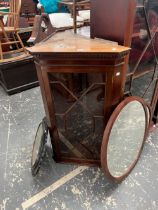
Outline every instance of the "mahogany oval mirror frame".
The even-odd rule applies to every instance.
[[[150,108],[147,104],[141,97],[131,96],[126,98],[116,107],[109,120],[106,127],[104,132],[103,139],[101,147],[101,165],[106,176],[114,181],[120,182],[127,177],[132,170],[136,164],[138,160],[142,150],[146,136],[147,138],[150,123],[151,113]]]
[[[35,134],[35,139],[33,145],[31,161],[31,171],[33,176],[37,176],[36,175],[38,172],[40,168],[40,166],[44,156],[45,156],[45,144],[47,143],[48,133],[48,128],[46,123],[46,119],[44,118],[40,123],[37,129],[36,136]]]

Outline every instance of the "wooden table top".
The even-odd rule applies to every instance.
[[[38,54],[62,53],[72,53],[76,54],[81,53],[79,54],[86,53],[95,53],[105,54],[109,53],[116,54],[122,54],[122,53],[126,54],[129,52],[130,48],[118,45],[116,42],[112,42],[104,40],[91,39],[78,35],[75,34],[71,32],[59,32],[61,33],[57,33],[51,37],[51,38],[44,42],[42,42],[32,47],[26,49],[33,55]]]

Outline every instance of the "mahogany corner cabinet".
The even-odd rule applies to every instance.
[[[32,161],[32,172],[34,176],[39,169],[41,158],[44,154],[44,149],[49,133],[53,152],[53,157],[56,162],[67,162],[83,164],[101,165],[107,175],[115,180],[121,181],[129,172],[135,164],[136,160],[131,158],[128,170],[123,166],[120,167],[122,171],[117,174],[113,174],[108,167],[107,151],[109,151],[109,158],[113,147],[109,149],[107,145],[110,145],[109,140],[113,134],[108,133],[113,130],[112,125],[122,122],[127,125],[121,117],[130,112],[125,109],[128,108],[138,110],[140,105],[140,110],[143,114],[142,133],[143,138],[139,136],[141,140],[130,156],[135,158],[139,156],[143,140],[146,136],[147,124],[149,121],[150,110],[148,110],[142,100],[135,97],[129,97],[124,100],[124,93],[127,64],[125,62],[125,57],[130,53],[130,48],[118,45],[117,43],[86,38],[69,32],[61,32],[54,35],[46,41],[28,49],[30,53],[34,57],[46,115],[44,119],[40,124],[37,131],[33,148]],[[110,162],[112,166],[115,171],[116,163]],[[115,143],[119,147],[114,150],[120,150],[121,144]],[[122,162],[120,158],[116,161]],[[138,113],[134,115],[129,116],[138,116]],[[133,119],[133,123],[138,120]],[[129,126],[126,127],[129,132]],[[121,131],[120,128],[116,133]],[[148,120],[145,119],[148,115]]]

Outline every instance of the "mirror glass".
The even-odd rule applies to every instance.
[[[36,162],[37,160],[38,162],[39,154],[40,150],[42,141],[43,139],[43,134],[44,132],[42,123],[40,123],[38,128],[37,131],[35,138],[35,139],[33,147],[32,156],[32,162],[31,160],[32,167]]]
[[[115,121],[112,127],[109,138],[107,149],[107,164],[109,172],[113,177],[120,177],[127,173],[130,168],[134,162],[135,162],[138,157],[139,152],[143,143],[144,138],[146,130],[146,116],[145,111],[142,104],[138,101],[135,100],[128,103],[124,107],[120,112]]]

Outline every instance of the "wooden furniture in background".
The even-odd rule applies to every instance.
[[[34,63],[33,57],[31,56],[26,55],[23,58],[19,59],[15,59],[11,61],[5,61],[0,63],[0,84],[3,88],[7,94],[11,95],[12,94],[18,93],[25,90],[38,86],[38,82],[36,70]]]
[[[36,15],[34,20],[34,24],[31,36],[27,42],[29,45],[33,45],[40,42],[41,41],[48,37],[54,33],[55,33],[56,29],[52,26],[50,21],[49,16],[49,15],[44,13],[40,15]]]
[[[23,57],[24,56],[27,54],[26,50],[24,46],[18,33],[19,29],[20,7],[21,9],[21,0],[11,0],[10,3],[10,12],[0,12],[1,16],[0,17],[0,55],[0,62],[12,60]],[[3,18],[2,14],[8,15],[7,22],[6,27],[3,22]]]
[[[22,33],[22,30],[19,29],[20,23],[21,0],[11,0],[10,3],[10,11],[8,12],[0,12],[1,16],[0,17],[0,44],[1,48],[0,53],[1,56],[0,61],[0,83],[7,93],[10,94],[16,93],[21,91],[38,85],[38,82],[35,67],[32,56],[28,55],[21,39],[18,33]],[[3,20],[3,15],[8,15],[8,20],[6,24],[7,25],[4,25]],[[24,26],[24,21],[23,24]]]
[[[8,13],[7,12],[5,13],[0,13],[0,14],[4,15],[4,14],[8,15],[7,22],[6,26],[9,27],[19,28],[20,11],[21,9],[21,0],[10,0],[9,5],[10,3],[10,9]]]
[[[63,0],[59,2],[59,7],[63,5],[68,7],[68,8],[72,15],[73,19],[73,25],[74,31],[76,34],[77,28],[77,15],[79,10],[88,9],[90,9],[90,0]]]
[[[38,13],[37,9],[36,5],[37,6],[33,1],[34,0],[21,0],[21,9],[20,11],[21,17],[24,17],[29,25],[30,26],[32,26],[34,22],[34,19],[35,15],[39,14]]]
[[[32,1],[34,0],[21,0],[21,13],[22,15],[35,16],[36,12],[36,4]]]
[[[116,0],[118,1],[110,0],[105,0],[107,1],[102,0],[94,1],[96,0],[91,0],[91,37],[94,38],[96,37],[118,42],[120,44],[126,46],[130,46],[131,42],[133,26],[136,7],[136,0]]]

